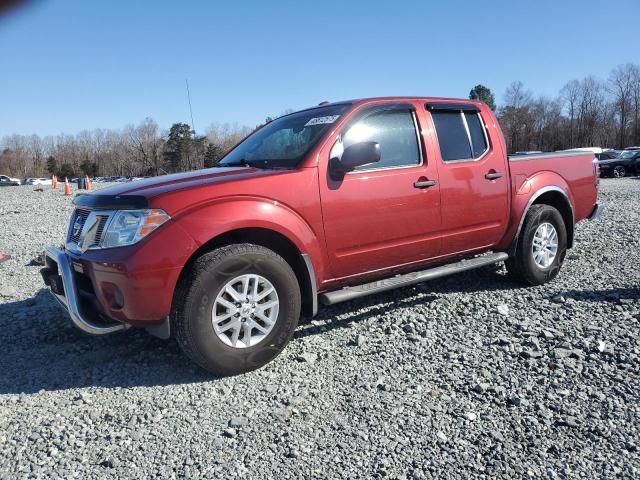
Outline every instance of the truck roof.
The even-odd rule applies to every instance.
[[[412,96],[383,96],[381,97],[368,97],[332,102],[322,103],[322,106],[326,105],[349,104],[360,104],[375,101],[391,101],[398,100],[413,101],[436,102],[469,103],[477,105],[481,105],[484,103],[478,100],[460,98],[438,97]]]

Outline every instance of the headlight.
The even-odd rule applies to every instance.
[[[160,209],[147,209],[145,210],[124,210],[115,212],[114,216],[110,222],[106,232],[103,237],[101,244],[101,248],[106,248],[130,245],[138,242],[170,219],[169,215]]]

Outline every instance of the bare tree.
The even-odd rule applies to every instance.
[[[632,95],[633,115],[633,136],[632,143],[636,145],[640,144],[640,66],[635,64],[631,66]]]
[[[580,86],[580,82],[577,80],[572,80],[563,87],[560,92],[561,99],[566,107],[569,118],[568,120],[569,124],[569,146],[575,146],[575,134],[574,132],[575,126],[577,105],[579,96]]]
[[[609,85],[610,91],[614,97],[614,102],[617,108],[619,124],[619,140],[618,145],[621,149],[625,146],[626,132],[628,126],[629,114],[631,107],[631,101],[633,93],[634,67],[632,64],[620,65],[613,69],[609,77]]]
[[[578,106],[578,138],[581,145],[594,145],[596,141],[595,138],[595,131],[605,103],[604,96],[604,87],[602,83],[594,77],[590,76],[583,79],[580,83]]]
[[[531,103],[532,95],[530,90],[525,89],[523,82],[519,81],[514,81],[508,86],[504,96],[504,100],[506,105],[511,106],[515,108],[519,108],[526,107]]]
[[[159,131],[159,126],[154,120],[147,118],[138,125],[125,127],[124,134],[127,144],[131,152],[131,160],[134,165],[134,169],[140,174],[158,174],[160,169],[161,154],[160,153],[162,141]]]
[[[525,89],[522,81],[514,81],[508,86],[504,95],[504,105],[498,109],[498,113],[505,136],[505,138],[509,151],[530,150],[532,136],[531,134],[534,127],[530,111],[532,95],[530,91]]]

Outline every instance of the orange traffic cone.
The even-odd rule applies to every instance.
[[[88,176],[88,174],[86,177],[85,188],[89,193],[92,189],[91,181],[90,180]]]
[[[72,194],[71,187],[68,181],[68,179],[69,178],[65,177],[65,183],[64,196],[71,196]]]
[[[58,181],[56,175],[53,175],[52,178],[52,189],[57,189],[58,183]]]

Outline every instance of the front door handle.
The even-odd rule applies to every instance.
[[[426,180],[421,180],[414,182],[414,187],[417,188],[428,188],[436,185],[438,183],[434,180],[428,180],[424,179]]]
[[[485,173],[485,178],[489,180],[494,180],[502,177],[503,175],[502,173],[493,171],[486,174]]]

